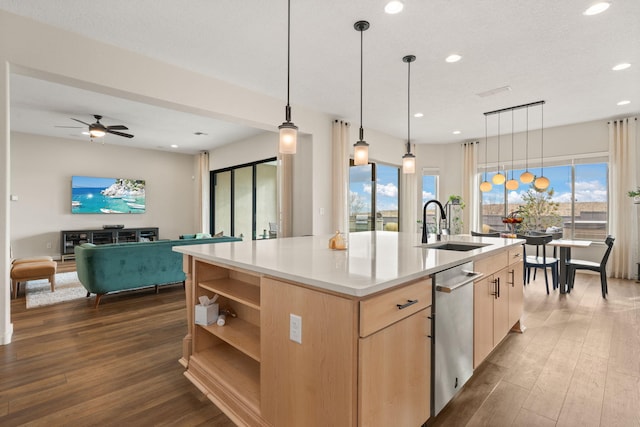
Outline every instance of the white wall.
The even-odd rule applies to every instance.
[[[113,145],[52,138],[13,132],[11,136],[11,194],[18,196],[18,200],[10,203],[11,222],[10,227],[10,240],[15,257],[46,255],[60,257],[60,230],[100,228],[105,224],[123,224],[127,227],[159,227],[161,239],[175,239],[181,234],[195,232],[197,225],[194,214],[198,204],[195,198],[197,186],[197,173],[192,155],[180,154],[154,150],[144,150]],[[142,179],[146,180],[146,212],[142,214],[71,214],[71,175]]]

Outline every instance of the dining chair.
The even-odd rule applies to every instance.
[[[573,287],[575,279],[576,270],[581,269],[599,272],[600,276],[602,297],[605,298],[608,293],[608,287],[606,273],[606,265],[615,240],[610,234],[605,240],[607,248],[599,264],[598,263],[584,260],[572,259],[567,260],[566,266],[567,264],[568,288],[569,293]]]
[[[472,231],[471,230],[471,234],[472,236],[487,237],[500,237],[500,232],[495,232],[483,233]]]
[[[559,262],[558,258],[547,256],[547,245],[552,239],[552,235],[542,235],[538,236],[526,235],[517,235],[518,238],[525,239],[526,243],[523,245],[524,265],[524,281],[525,285],[530,283],[531,275],[531,269],[534,269],[534,274],[537,269],[543,269],[545,276],[545,282],[547,294],[549,294],[547,268],[551,268],[552,278],[552,285],[554,290],[558,287],[559,267]],[[527,255],[527,246],[536,246],[536,255]],[[542,253],[542,257],[538,252],[540,249]]]

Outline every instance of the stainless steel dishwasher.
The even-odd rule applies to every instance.
[[[434,275],[434,294],[433,321],[434,325],[433,384],[433,416],[437,415],[473,374],[473,282],[483,274],[473,272],[473,261],[448,269]]]

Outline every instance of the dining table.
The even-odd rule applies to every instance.
[[[560,249],[559,254],[559,275],[558,282],[560,293],[563,294],[569,292],[567,272],[567,262],[571,257],[571,248],[584,248],[590,246],[592,242],[588,240],[555,239],[547,244],[548,246],[557,247]]]

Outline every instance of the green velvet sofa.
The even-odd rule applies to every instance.
[[[186,277],[183,270],[182,254],[172,251],[173,246],[241,241],[240,238],[224,236],[220,237],[197,239],[164,240],[153,242],[140,242],[116,244],[95,245],[87,243],[74,247],[78,278],[88,292],[87,297],[92,293],[96,294],[95,308],[97,307],[103,295],[110,292],[183,282]]]

